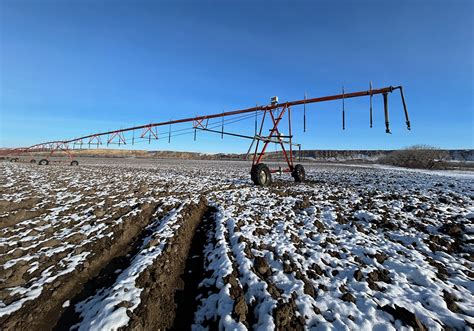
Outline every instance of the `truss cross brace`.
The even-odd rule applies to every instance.
[[[256,138],[257,142],[254,153],[252,164],[253,167],[261,162],[267,149],[269,143],[276,143],[280,145],[286,162],[288,167],[285,169],[270,169],[271,172],[279,172],[277,171],[289,172],[293,171],[294,166],[293,161],[292,149],[291,120],[291,110],[288,104],[284,104],[280,109],[266,110],[262,119],[260,126],[260,131]],[[285,114],[288,114],[288,125],[289,135],[287,136],[282,135],[278,127]],[[268,136],[262,136],[262,132],[267,114],[268,112],[272,122],[272,128],[271,128]],[[289,152],[285,149],[285,144],[289,144]],[[259,153],[260,141],[264,142]],[[282,137],[288,137],[289,141],[282,140]]]

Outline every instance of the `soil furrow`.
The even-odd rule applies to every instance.
[[[174,236],[170,238],[163,252],[146,271],[141,274],[137,281],[137,286],[144,289],[141,294],[141,301],[139,306],[133,311],[127,312],[131,319],[126,328],[136,330],[161,330],[170,329],[174,323],[177,306],[175,302],[175,294],[177,290],[184,288],[182,277],[194,235],[205,214],[208,207],[205,199],[202,197],[198,205],[191,206],[183,212],[183,219]]]
[[[95,294],[98,289],[109,287],[115,282],[119,274],[117,271],[124,270],[129,266],[132,259],[139,251],[139,249],[143,242],[143,239],[149,235],[151,231],[146,225],[142,230],[139,235],[131,239],[126,248],[122,251],[120,255],[110,260],[100,271],[98,275],[88,280],[84,285],[82,291],[69,300],[69,304],[62,314],[58,322],[54,328],[54,330],[69,330],[73,325],[78,324],[81,320],[80,316],[74,309],[75,304]],[[148,224],[152,222],[155,218],[159,217],[165,212],[161,212],[160,216],[155,215],[149,219]]]
[[[213,214],[215,213],[216,209],[212,207],[208,207],[198,227],[195,232],[187,258],[185,268],[181,278],[184,284],[183,288],[175,292],[176,314],[173,325],[172,330],[189,330],[194,322],[194,315],[199,302],[197,298],[200,293],[199,285],[205,276],[205,263],[204,248],[209,234],[214,232]]]
[[[9,315],[4,316],[0,321],[3,330],[50,330],[60,319],[64,310],[63,303],[81,292],[85,284],[91,279],[97,276],[103,268],[104,265],[108,265],[114,258],[123,254],[134,240],[148,223],[157,206],[155,202],[142,205],[139,213],[128,218],[116,229],[114,229],[114,239],[107,238],[93,244],[92,247],[86,247],[93,253],[86,262],[78,265],[76,269],[69,273],[57,278],[54,282],[44,284],[43,290],[38,298],[25,302],[20,309]]]

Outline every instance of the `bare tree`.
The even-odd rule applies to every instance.
[[[444,169],[446,166],[446,162],[449,158],[449,154],[445,151],[428,145],[415,145],[401,150],[395,151],[379,159],[380,163],[410,168],[433,169]]]

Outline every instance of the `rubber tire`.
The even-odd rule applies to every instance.
[[[33,159],[29,161],[31,162],[29,163],[33,163],[32,164],[37,162],[35,161],[37,160]]]
[[[252,181],[253,181],[255,185],[262,186],[267,186],[271,184],[272,180],[270,171],[267,165],[263,163],[261,163],[256,165],[252,168],[251,175]]]
[[[12,158],[11,160],[10,158],[10,162],[17,162],[15,158]]]
[[[256,165],[253,165],[250,172],[251,178],[255,185],[256,182],[256,180],[255,171]]]
[[[70,165],[73,166],[78,166],[79,164],[79,162],[75,160],[74,160],[70,162]]]
[[[295,182],[300,183],[305,181],[305,171],[304,167],[300,164],[296,164],[292,172],[292,176],[295,180]]]
[[[46,159],[42,159],[37,163],[40,165],[48,165],[49,163],[50,162]]]

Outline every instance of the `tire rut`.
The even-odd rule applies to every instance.
[[[213,215],[217,210],[213,207],[208,207],[203,217],[194,234],[188,254],[184,271],[181,277],[184,287],[175,292],[176,314],[171,330],[190,330],[194,320],[194,314],[199,303],[198,296],[201,292],[199,285],[204,278],[205,272],[205,265],[204,246],[206,245],[208,234],[214,231]]]

